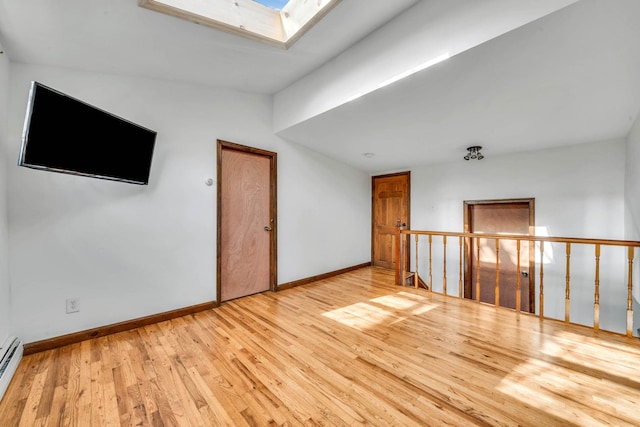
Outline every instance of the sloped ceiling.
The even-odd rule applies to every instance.
[[[484,156],[488,156],[621,138],[627,135],[640,109],[640,1],[583,0],[461,53],[430,68],[281,131],[281,136],[367,171],[376,172],[403,169],[419,164],[461,161],[468,146],[481,145]],[[365,158],[362,153],[375,153],[375,157]]]
[[[436,162],[461,161],[468,145],[482,145],[485,156],[625,137],[640,109],[640,0],[581,0],[575,3],[558,0],[558,10],[453,55],[450,59],[371,93],[277,129],[279,136],[371,173],[402,169]],[[344,0],[290,49],[284,50],[137,7],[136,0],[85,1],[0,0],[0,44],[11,61],[169,80],[268,94],[280,94],[342,57],[358,64],[357,45],[399,19],[424,9],[424,4],[443,0]],[[464,8],[465,1],[477,7],[479,0],[446,0]],[[499,0],[483,0],[483,5],[492,6]],[[371,159],[361,156],[365,152],[376,153]],[[514,14],[522,3],[512,2]],[[415,22],[428,22],[433,16]],[[412,37],[411,27],[405,36]]]
[[[340,2],[329,14],[288,50],[244,38],[139,7],[136,0],[110,0],[106,1],[68,0],[61,1],[41,0],[16,1],[12,0],[0,0],[0,40],[11,61],[64,67],[91,71],[148,77],[269,94],[282,89],[347,48],[398,14],[415,4],[418,0],[373,1],[367,0],[349,0]]]

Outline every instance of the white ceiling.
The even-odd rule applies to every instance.
[[[270,94],[282,89],[341,52],[396,15],[414,4],[419,0],[344,0],[288,51],[139,7],[136,0],[0,0],[0,43],[12,61],[57,66],[92,71],[156,78]]]
[[[461,53],[440,64],[279,132],[287,139],[372,173],[408,168],[415,165],[461,160],[468,145],[483,145],[486,158],[500,154],[625,137],[640,109],[640,0],[582,0],[577,3]],[[344,0],[288,51],[143,9],[133,0],[88,1],[84,0],[0,0],[0,43],[12,61],[164,79],[270,94],[284,89],[327,62],[420,1],[445,1],[441,0]],[[361,154],[374,152],[377,156],[367,159]]]

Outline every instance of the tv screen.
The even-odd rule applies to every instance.
[[[97,108],[36,82],[32,82],[29,97],[22,138],[22,145],[18,165],[38,169],[119,181],[138,184],[148,184],[152,158],[157,133]]]

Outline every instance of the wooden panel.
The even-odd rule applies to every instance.
[[[220,247],[221,279],[221,302],[270,289],[270,244],[272,224],[270,213],[270,179],[271,163],[269,158],[261,155],[223,148],[221,154],[221,212]]]
[[[396,233],[398,223],[409,225],[410,195],[410,173],[396,174],[373,177],[372,184],[372,266],[392,269],[396,269]]]
[[[394,284],[394,273],[375,268],[368,268],[278,293],[264,293],[222,304],[220,308],[24,357],[0,405],[0,424],[4,427],[45,425],[98,426],[219,426],[318,425],[433,426],[637,426],[640,403],[640,340],[550,320],[541,321],[535,316],[496,308]]]
[[[282,48],[288,48],[326,15],[334,7],[342,0],[319,0],[315,1],[299,0],[289,0],[288,4],[279,11],[263,5],[252,0],[138,0],[139,6],[155,11],[241,36],[260,41]]]
[[[285,47],[286,38],[282,27],[280,14],[275,10],[249,0],[213,0],[208,1],[188,0],[139,0],[139,5],[145,8],[210,27],[279,46]]]

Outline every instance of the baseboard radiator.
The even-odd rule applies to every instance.
[[[15,337],[9,337],[0,349],[0,401],[5,393],[23,355],[23,344],[21,340]]]

